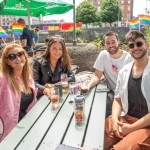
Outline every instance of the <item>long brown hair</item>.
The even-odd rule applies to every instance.
[[[69,55],[67,51],[64,39],[59,35],[57,35],[53,36],[52,38],[50,38],[47,49],[46,50],[44,55],[43,56],[45,59],[50,61],[50,54],[49,50],[52,44],[56,42],[59,42],[62,46],[62,57],[60,58],[62,63],[61,62],[62,67],[67,66],[67,67],[70,71],[72,63],[72,60]]]
[[[6,46],[3,51],[1,61],[1,71],[3,75],[7,78],[8,82],[10,85],[10,86],[14,92],[18,92],[19,96],[21,93],[21,92],[19,84],[16,79],[14,75],[13,69],[9,64],[8,66],[7,57],[9,51],[15,48],[20,48],[20,50],[22,50],[24,54],[24,56],[26,60],[25,64],[23,68],[22,75],[23,82],[25,86],[26,92],[30,91],[29,85],[27,84],[29,84],[29,80],[32,76],[32,70],[28,60],[28,56],[26,52],[21,46],[22,45],[16,44],[10,44]]]

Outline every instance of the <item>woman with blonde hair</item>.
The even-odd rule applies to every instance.
[[[65,43],[62,37],[58,35],[54,35],[49,41],[48,46],[46,50],[44,55],[33,60],[33,70],[36,87],[38,87],[39,97],[44,94],[49,95],[49,88],[51,88],[55,83],[60,82],[61,78],[61,73],[66,73],[68,76],[68,82],[75,81],[74,75],[71,71],[71,66],[72,62],[70,57],[68,53],[66,48]]]
[[[2,122],[3,126],[3,133],[1,133],[1,141],[16,125],[26,114],[33,106],[36,102],[36,93],[37,93],[34,85],[34,81],[32,77],[32,70],[28,61],[28,57],[26,52],[20,45],[16,44],[10,44],[5,47],[3,51],[1,60],[0,77],[0,121]]]

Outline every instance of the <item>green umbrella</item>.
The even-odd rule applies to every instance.
[[[70,4],[67,3],[60,0],[4,0],[0,0],[0,15],[9,15],[24,16],[28,16],[28,12],[29,14],[30,12],[30,16],[39,17],[40,15],[45,16],[55,14],[62,14],[67,12],[72,9],[73,9],[74,5]],[[5,6],[5,1],[6,1],[6,5]],[[28,11],[29,8],[29,12]]]
[[[28,16],[28,23],[30,28],[30,16],[39,17],[40,15],[45,16],[55,14],[62,14],[67,12],[72,9],[73,9],[74,5],[70,4],[67,3],[60,0],[0,0],[0,15],[7,15],[24,16]]]

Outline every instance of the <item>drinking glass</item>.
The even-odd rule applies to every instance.
[[[61,82],[63,90],[63,92],[68,92],[68,75],[65,73],[61,73]]]
[[[88,93],[88,82],[86,80],[82,80],[84,81],[81,81],[81,93],[84,94]]]
[[[70,98],[70,102],[73,102],[75,97],[77,94],[77,86],[75,82],[70,82],[69,84],[69,88]]]
[[[60,92],[58,87],[54,87],[50,89],[50,97],[53,109],[54,108],[55,109],[59,107],[59,106]]]

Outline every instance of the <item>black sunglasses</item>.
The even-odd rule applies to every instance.
[[[19,52],[15,54],[10,54],[5,58],[11,60],[12,61],[16,59],[17,57],[21,58],[24,54],[24,52]]]
[[[139,41],[135,43],[132,43],[131,43],[127,46],[131,49],[133,49],[135,46],[136,43],[137,48],[138,47],[142,47],[142,46],[144,43],[140,41]]]

